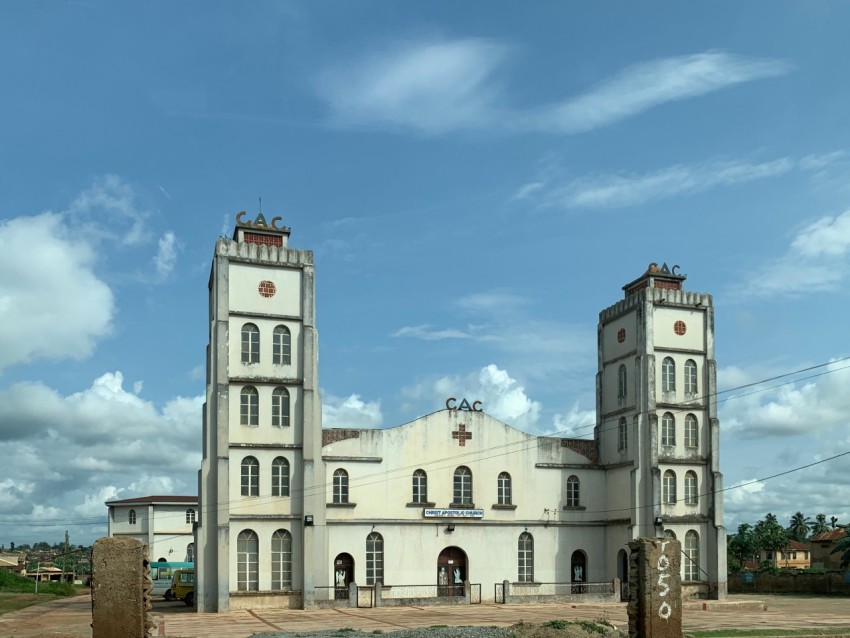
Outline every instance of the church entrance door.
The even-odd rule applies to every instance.
[[[354,561],[350,554],[344,553],[337,555],[334,561],[334,597],[338,600],[349,599],[349,584],[354,581]]]
[[[458,547],[450,546],[441,551],[438,558],[437,571],[438,596],[447,597],[464,597],[464,581],[468,580],[467,559],[465,552]]]

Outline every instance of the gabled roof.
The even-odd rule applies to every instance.
[[[141,505],[148,504],[176,504],[197,505],[198,501],[198,496],[193,496],[156,495],[158,496],[146,496],[128,499],[105,501],[106,506],[137,504]]]
[[[847,531],[841,528],[836,528],[814,536],[809,540],[812,542],[826,542],[839,540],[847,536]]]
[[[807,550],[811,550],[811,544],[808,542],[801,542],[793,539],[788,541],[786,549],[797,550],[795,551]]]

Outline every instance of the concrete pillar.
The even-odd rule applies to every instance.
[[[146,544],[138,540],[125,537],[99,538],[93,547],[92,560],[93,579],[92,592],[92,638],[147,638],[150,627],[147,622],[147,612],[150,607],[150,592],[151,586]]]
[[[630,542],[630,597],[628,605],[629,627],[629,638],[681,638],[682,634],[681,618],[682,613],[681,578],[680,579],[681,552],[680,543],[675,539],[643,537]]]
[[[349,585],[349,602],[348,606],[351,607],[356,608],[358,603],[358,588],[355,582],[351,582]]]
[[[382,606],[382,582],[376,582],[374,586],[374,595],[373,606],[378,607]]]

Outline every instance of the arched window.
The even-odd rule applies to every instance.
[[[675,504],[677,500],[676,489],[676,474],[671,470],[664,471],[662,482],[662,502],[665,504]]]
[[[676,387],[675,370],[675,364],[672,358],[667,357],[662,360],[662,392],[670,392],[675,391]]]
[[[529,532],[524,532],[519,535],[518,542],[518,582],[534,582],[534,542],[533,537]]]
[[[128,521],[130,525],[135,525],[137,520],[136,513],[135,509],[130,509],[128,513]]]
[[[697,365],[694,360],[688,359],[684,365],[684,392],[688,395],[694,395],[698,392],[697,379]]]
[[[186,510],[186,515],[185,520],[187,524],[192,524],[195,522],[196,518],[196,514],[195,510],[190,508]]]
[[[241,496],[259,496],[259,462],[254,456],[248,456],[243,459],[241,465]]]
[[[675,533],[673,530],[667,529],[665,530],[664,531],[664,535],[666,538],[670,538],[675,540],[677,538]]]
[[[186,550],[186,562],[195,562],[195,547],[194,543],[188,543]]]
[[[472,498],[472,474],[469,468],[464,466],[460,466],[454,471],[453,490],[453,504],[458,505],[470,505],[473,503]]]
[[[684,581],[693,581],[700,580],[700,575],[699,564],[700,560],[699,551],[699,534],[694,530],[689,530],[685,537],[683,562],[684,564]]]
[[[259,330],[255,324],[247,323],[243,325],[241,332],[241,359],[242,363],[259,363],[260,357],[260,335]]]
[[[278,325],[273,332],[273,364],[282,365],[287,365],[291,364],[291,335],[290,331],[286,326]]]
[[[252,530],[248,529],[239,533],[237,539],[237,589],[240,591],[258,591],[259,540],[257,534]]]
[[[685,503],[688,505],[698,505],[698,481],[696,473],[693,471],[688,471],[685,475],[684,483],[685,491]]]
[[[272,496],[290,496],[290,463],[285,457],[276,457],[272,462]]]
[[[625,417],[620,417],[618,424],[618,452],[626,452],[628,447],[628,438],[627,421]]]
[[[283,387],[278,387],[273,390],[272,397],[272,426],[281,427],[286,427],[290,426],[290,396],[288,390]]]
[[[343,469],[337,469],[333,475],[333,503],[344,504],[349,502],[349,478],[347,472]]]
[[[672,413],[668,412],[662,416],[661,441],[661,446],[676,446],[676,434],[675,419]]]
[[[698,424],[696,416],[692,414],[688,414],[685,418],[684,431],[684,439],[685,447],[692,448],[698,447],[699,441],[698,428]]]
[[[427,489],[427,475],[422,469],[418,469],[413,473],[412,480],[412,503],[424,503],[428,502]]]
[[[627,396],[627,372],[625,364],[621,364],[618,369],[618,399],[625,399]]]
[[[241,390],[240,397],[240,424],[244,426],[254,427],[258,427],[259,423],[259,395],[257,390],[252,386],[246,386]]]
[[[512,491],[511,478],[510,474],[506,472],[501,472],[497,478],[497,502],[501,505],[510,505],[512,502]]]
[[[580,507],[580,482],[578,476],[572,475],[567,479],[566,486],[566,503],[567,507]]]
[[[271,569],[272,573],[271,590],[292,590],[292,536],[287,530],[279,529],[272,534],[271,545]]]
[[[384,583],[384,550],[383,537],[378,532],[372,532],[367,536],[366,545],[366,585],[373,585],[377,582]]]

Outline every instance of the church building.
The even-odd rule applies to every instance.
[[[531,435],[493,418],[477,397],[448,397],[440,410],[387,429],[322,429],[312,251],[289,248],[290,229],[260,215],[250,221],[240,212],[232,239],[217,240],[209,285],[209,336],[198,525],[196,603],[201,613],[264,607],[307,608],[346,600],[353,586],[380,586],[383,598],[419,585],[419,596],[446,598],[465,595],[474,583],[484,601],[498,601],[499,585],[530,594],[561,583],[572,593],[592,592],[594,585],[628,580],[628,542],[639,537],[668,535],[681,541],[684,593],[709,599],[726,596],[726,538],[723,523],[712,296],[684,290],[685,274],[656,264],[623,288],[625,296],[599,314],[596,425],[592,440]]]

